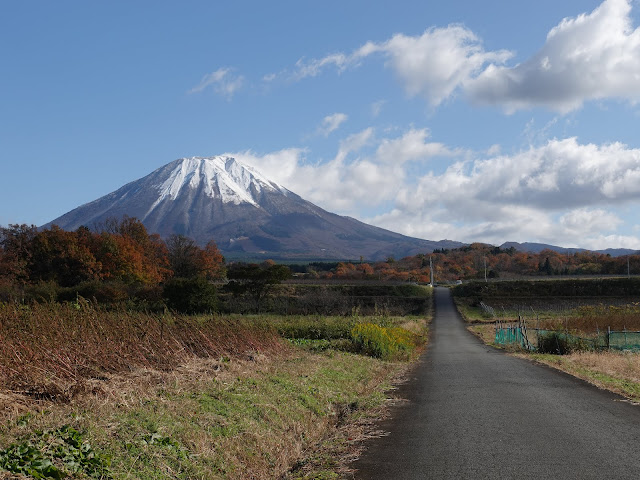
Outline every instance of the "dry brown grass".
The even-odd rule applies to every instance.
[[[579,366],[590,369],[597,370],[613,377],[622,378],[635,383],[640,383],[640,355],[636,354],[615,352],[604,352],[600,353],[588,352],[580,352],[568,355],[567,360]]]
[[[605,305],[591,306],[578,308],[574,315],[566,317],[564,321],[566,328],[580,332],[590,333],[609,328],[613,331],[640,331],[640,306],[637,304],[628,304],[623,306]],[[558,323],[556,320],[556,327]]]
[[[426,321],[423,319],[410,319],[403,321],[398,324],[399,327],[404,329],[417,335],[424,335],[426,330]]]
[[[238,357],[254,353],[283,351],[288,348],[273,330],[248,323],[239,319],[230,320],[218,317],[201,320],[186,316],[159,316],[125,311],[107,312],[83,302],[76,306],[55,304],[24,306],[0,305],[0,387],[15,392],[19,392],[40,400],[68,401],[76,395],[90,391],[95,379],[101,380],[107,374],[132,371],[142,368],[169,370],[193,357],[204,358]]]
[[[29,478],[19,474],[13,474],[9,472],[4,472],[0,471],[0,480],[26,480]]]

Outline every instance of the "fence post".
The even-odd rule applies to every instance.
[[[607,337],[607,350],[611,351],[610,350],[610,338],[611,330],[610,326],[608,326]]]

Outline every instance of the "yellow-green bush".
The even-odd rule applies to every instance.
[[[416,346],[418,340],[417,335],[402,328],[398,327],[385,327],[370,323],[361,323],[354,326],[351,331],[351,338],[354,344],[361,352],[374,357],[389,360],[404,359],[408,358]]]

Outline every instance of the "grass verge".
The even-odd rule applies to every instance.
[[[496,348],[500,348],[501,346],[495,344],[495,331],[493,325],[488,325],[475,324],[466,326],[468,330],[482,340],[486,344],[490,345]]]
[[[565,355],[539,354],[535,353],[519,355],[558,369],[587,381],[599,387],[619,394],[634,402],[640,403],[640,356],[636,354],[616,352],[577,352]]]
[[[345,428],[377,415],[386,402],[385,391],[390,388],[393,377],[407,367],[407,363],[392,363],[350,353],[331,351],[320,353],[298,350],[293,354],[273,358],[259,356],[252,360],[227,359],[217,360],[195,358],[171,372],[143,369],[124,375],[112,375],[101,383],[101,394],[82,396],[67,404],[43,403],[19,415],[8,415],[0,429],[0,461],[3,467],[22,462],[26,468],[13,470],[37,477],[33,472],[50,472],[42,478],[64,478],[55,471],[71,474],[69,478],[156,479],[160,478],[221,479],[308,478],[338,478],[341,463],[335,454],[343,455],[352,449],[357,436]],[[90,453],[92,461],[77,462],[63,451],[70,431],[74,437],[73,449]]]
[[[458,297],[454,297],[454,302],[458,311],[466,323],[483,323],[494,322],[493,318],[486,316],[478,306],[473,304],[472,299]]]
[[[467,329],[480,338],[483,342],[496,348],[505,348],[518,356],[544,364],[560,370],[582,379],[599,387],[619,394],[634,402],[640,403],[640,357],[638,353],[606,351],[598,352],[576,352],[564,355],[560,355],[525,352],[516,347],[507,347],[495,345],[494,325],[480,323],[482,314],[476,309],[464,302],[456,302],[459,311],[468,324]]]
[[[427,335],[426,320],[410,317],[293,318],[289,317],[159,317],[127,312],[103,312],[87,304],[35,306],[0,310],[0,336],[7,347],[0,355],[1,388],[0,393],[0,478],[202,479],[339,478],[348,470],[347,462],[358,454],[360,440],[371,434],[372,422],[383,414],[393,380],[410,366],[395,360],[415,358],[422,348]],[[383,360],[360,354],[352,329],[361,324],[386,335],[367,339],[367,345],[380,345]]]

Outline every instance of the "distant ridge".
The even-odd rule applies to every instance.
[[[83,225],[93,229],[110,217],[120,218],[124,215],[140,219],[149,231],[167,237],[172,234],[184,234],[202,245],[213,239],[223,253],[234,257],[259,256],[278,258],[353,259],[381,260],[392,256],[399,258],[420,253],[427,253],[439,248],[456,248],[465,244],[449,240],[433,241],[413,238],[363,223],[355,219],[330,213],[307,201],[248,166],[230,156],[183,158],[173,161],[148,175],[96,200],[81,206],[57,218],[45,226],[56,225],[66,230],[74,230]]]
[[[573,248],[561,247],[547,244],[526,242],[522,243],[514,242],[506,242],[499,246],[503,249],[507,249],[512,247],[521,252],[539,253],[546,249],[565,254],[571,254],[580,252],[591,251],[603,254],[608,254],[614,257],[629,255],[638,253],[638,250],[619,248],[610,248],[602,250],[591,250],[580,248]]]

